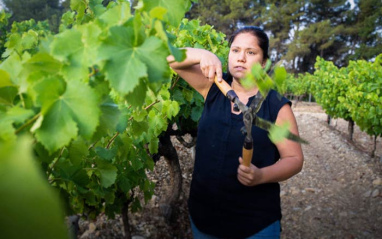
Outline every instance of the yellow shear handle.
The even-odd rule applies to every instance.
[[[250,137],[246,136],[244,140],[243,149],[242,158],[243,156],[243,165],[249,167],[251,163],[253,154],[253,141],[252,137]]]
[[[249,167],[251,163],[253,152],[253,148],[249,149],[246,149],[244,146],[243,149],[243,154],[242,152],[243,163],[241,163],[245,166]]]
[[[218,81],[216,75],[214,81],[215,83],[223,94],[226,96],[228,91],[232,90],[231,86],[224,80],[223,80],[220,82]]]

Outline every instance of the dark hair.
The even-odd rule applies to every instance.
[[[231,47],[232,42],[233,42],[237,35],[241,34],[242,33],[250,33],[258,39],[259,45],[263,52],[263,60],[267,60],[269,57],[268,51],[269,45],[269,39],[267,35],[262,28],[254,26],[246,26],[241,28],[240,28],[234,32],[231,36],[229,40],[229,47]]]

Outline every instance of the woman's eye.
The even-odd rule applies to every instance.
[[[255,54],[253,51],[248,51],[248,54],[252,55]]]
[[[237,49],[233,49],[232,52],[236,52],[235,53],[239,51]]]

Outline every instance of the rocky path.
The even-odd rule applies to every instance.
[[[336,128],[325,123],[326,115],[315,105],[300,105],[294,109],[301,136],[309,141],[310,145],[303,145],[305,160],[304,168],[301,173],[281,184],[281,192],[283,216],[282,223],[282,238],[349,238],[364,238],[373,239],[382,238],[382,165],[378,158],[371,158],[359,149],[370,149],[370,138],[358,130],[355,131],[356,144],[349,143],[346,139],[346,122],[336,121]],[[183,174],[183,194],[177,208],[178,216],[173,227],[168,226],[159,213],[159,203],[168,185],[168,171],[164,160],[160,160],[157,164],[154,171],[150,173],[150,177],[157,182],[156,194],[146,206],[142,212],[131,215],[132,228],[136,239],[148,238],[159,239],[188,239],[192,238],[189,226],[186,204],[193,163],[191,150],[182,147],[178,145],[177,149],[180,157]],[[95,222],[80,221],[80,238],[123,238],[122,231],[121,219],[107,220],[103,215]],[[379,158],[382,154],[381,139],[379,137],[377,154]]]
[[[329,127],[324,120],[327,116],[322,113],[315,113],[295,112],[301,136],[308,140],[311,144],[303,146],[305,161],[304,167],[301,173],[282,184],[283,226],[283,238],[382,238],[382,224],[381,175],[381,169],[377,160],[369,157],[366,153],[362,153],[346,140],[343,135]]]

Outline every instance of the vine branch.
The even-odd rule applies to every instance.
[[[170,89],[171,90],[175,87],[178,82],[180,78],[179,74],[176,78],[174,83]]]
[[[178,135],[176,135],[177,140],[184,146],[188,148],[190,148],[194,146],[195,146],[196,142],[196,137],[193,137],[191,141],[192,142],[186,142],[182,136]]]
[[[114,141],[115,139],[119,134],[118,130],[109,141],[106,147],[106,149],[109,149],[111,145]]]
[[[94,67],[92,67],[92,69],[91,74],[90,72],[88,76],[89,78],[97,74],[99,71],[98,69],[94,69]]]
[[[41,112],[40,112],[31,119],[25,123],[25,124],[18,128],[15,132],[17,134],[22,131],[22,130],[30,125],[34,122],[41,116]]]
[[[156,104],[160,102],[161,101],[157,100],[155,101],[149,105],[144,108],[144,110],[146,110],[152,107]],[[129,121],[133,119],[133,117],[132,115],[129,119]]]

